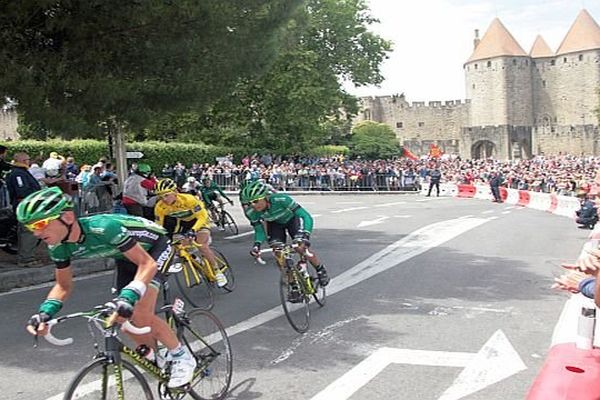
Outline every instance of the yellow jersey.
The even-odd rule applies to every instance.
[[[177,193],[175,202],[170,205],[161,200],[156,203],[154,210],[157,223],[164,227],[166,217],[171,217],[177,219],[177,227],[179,227],[181,221],[190,222],[196,220],[191,229],[197,231],[204,228],[210,230],[210,221],[208,213],[204,204],[200,199],[192,195],[188,194]],[[177,232],[179,228],[174,231]]]

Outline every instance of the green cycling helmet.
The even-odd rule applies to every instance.
[[[62,192],[59,187],[49,187],[33,193],[29,195],[19,203],[16,212],[16,216],[19,222],[26,224],[46,218],[58,217],[62,212],[73,209],[73,204],[70,197]]]
[[[141,174],[145,176],[148,176],[152,171],[152,167],[151,169],[150,165],[143,163],[139,163],[137,167],[137,171]]]
[[[269,188],[264,183],[259,181],[255,181],[246,185],[242,191],[242,202],[246,203],[250,203],[256,200],[266,197],[269,192]]]

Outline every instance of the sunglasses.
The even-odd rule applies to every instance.
[[[34,222],[29,224],[26,224],[25,227],[32,232],[42,230],[48,226],[50,222],[59,218],[60,218],[60,214],[59,216],[56,216],[43,219]]]
[[[264,197],[260,197],[262,198],[256,199],[250,202],[251,205],[255,205],[256,204],[260,201],[266,198]]]

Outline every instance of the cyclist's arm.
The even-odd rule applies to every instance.
[[[264,227],[261,220],[257,220],[259,221],[252,221],[251,224],[253,226],[254,230],[254,242],[257,243],[261,243],[265,241],[266,239],[266,233],[264,229]]]
[[[197,232],[208,225],[208,219],[209,219],[205,204],[199,199],[195,197],[192,197],[192,201],[190,201],[190,209],[193,213],[193,217],[194,217],[196,221],[191,229]]]
[[[158,202],[157,202],[154,208],[155,220],[155,222],[161,226],[164,226],[165,219],[166,213],[165,215],[164,211],[160,205],[160,201]]]
[[[211,205],[211,201],[209,197],[209,193],[211,193],[203,188],[200,189],[202,200],[207,207],[208,207]]]
[[[61,303],[68,298],[72,290],[73,283],[73,279],[72,269],[69,264],[69,266],[55,269],[55,283],[54,285],[48,294],[47,300],[57,300],[61,302]]]
[[[220,194],[222,196],[229,202],[231,202],[231,200],[224,192],[221,188],[220,186],[215,184],[215,188]]]

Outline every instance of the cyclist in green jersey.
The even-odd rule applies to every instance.
[[[102,214],[81,218],[74,214],[71,199],[56,186],[33,193],[20,202],[17,208],[17,218],[39,239],[47,243],[51,260],[56,263],[55,284],[36,313],[29,319],[27,329],[32,335],[45,335],[48,331],[45,323],[54,317],[70,294],[73,286],[71,259],[108,257],[116,259],[118,296],[108,303],[120,318],[130,319],[138,326],[151,328],[151,333],[144,335],[131,335],[138,345],[144,344],[155,350],[157,340],[167,347],[173,360],[168,386],[172,388],[183,386],[191,381],[196,365],[195,359],[181,343],[166,322],[154,314],[159,288],[162,281],[161,269],[169,264],[172,251],[166,231],[158,225],[144,218],[119,214]]]
[[[269,245],[275,242],[286,242],[286,231],[300,246],[295,250],[302,254],[310,245],[310,237],[313,227],[313,217],[291,197],[284,193],[271,193],[268,185],[260,181],[256,181],[245,186],[242,192],[243,203],[251,205],[246,210],[246,215],[254,229],[254,245],[250,253],[255,257],[260,256],[260,247],[263,241],[268,238]],[[311,265],[316,269],[321,285],[326,286],[329,282],[329,278],[325,268],[311,249],[311,255],[307,257]],[[290,301],[293,301],[295,296],[299,296],[299,292],[292,289]],[[262,222],[266,221],[266,232]]]
[[[200,192],[204,203],[211,214],[212,221],[217,221],[218,217],[213,202],[218,202],[221,209],[223,208],[224,204],[223,198],[225,199],[232,205],[234,204],[232,200],[224,193],[220,186],[215,183],[210,177],[204,177],[202,180],[202,184],[200,188]]]

